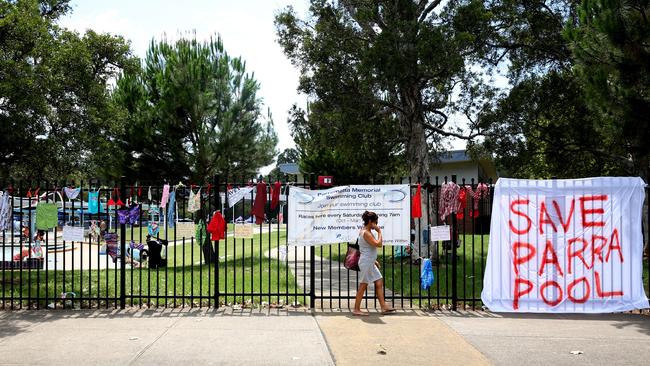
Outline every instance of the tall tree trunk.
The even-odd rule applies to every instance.
[[[406,129],[405,134],[408,138],[406,149],[410,175],[412,182],[425,182],[431,168],[431,159],[426,137],[421,105],[420,93],[416,86],[407,90],[411,92],[402,93],[403,100],[408,107],[409,111],[407,116],[403,116],[402,122],[402,126]],[[433,258],[437,260],[438,256],[438,252],[436,247],[426,247],[431,243],[425,243],[423,232],[428,226],[427,218],[431,215],[436,213],[427,205],[427,198],[428,190],[425,189],[421,197],[422,217],[418,226],[417,219],[411,223],[413,232],[415,232],[415,238],[413,245],[416,250],[411,253],[411,260],[414,261],[421,257],[425,258],[429,252]]]
[[[428,146],[426,139],[421,94],[417,84],[414,80],[410,85],[405,85],[400,88],[400,94],[403,107],[402,128],[405,130],[403,135],[408,136],[407,149],[407,160],[409,165],[410,175],[413,180],[424,179],[429,174],[431,162]]]
[[[410,175],[413,181],[417,181],[419,179],[426,179],[425,177],[429,174],[431,161],[426,140],[423,124],[417,121],[411,121],[410,126],[409,137],[407,147],[407,156],[409,167]]]

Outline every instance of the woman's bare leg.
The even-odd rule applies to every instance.
[[[379,301],[380,305],[381,308],[383,312],[395,310],[391,307],[387,306],[386,302],[385,301],[383,283],[383,279],[380,279],[374,282],[375,286],[375,293]]]
[[[368,313],[366,312],[362,312],[360,309],[361,302],[366,291],[368,284],[366,283],[360,283],[359,286],[358,290],[356,294],[354,310],[353,309],[353,314],[358,315],[368,315]]]

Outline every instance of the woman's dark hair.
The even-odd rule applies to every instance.
[[[364,225],[368,225],[369,222],[377,222],[378,220],[378,216],[376,213],[368,211],[365,211],[362,216],[362,219],[364,223]]]

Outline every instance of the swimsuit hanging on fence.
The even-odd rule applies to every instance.
[[[161,199],[160,206],[163,208],[165,208],[167,204],[169,197],[170,192],[170,188],[169,184],[165,184],[163,187],[162,197]]]
[[[142,243],[135,243],[132,239],[129,245],[129,248],[133,249],[137,249],[140,250],[144,249],[145,245]]]
[[[67,197],[71,200],[73,200],[77,198],[81,190],[81,188],[74,188],[66,187],[65,186],[64,191]]]
[[[140,210],[139,205],[135,204],[128,209],[122,209],[117,211],[118,215],[118,220],[120,224],[128,224],[133,225],[137,223],[140,217]]]
[[[155,218],[160,216],[160,211],[155,207],[150,207],[149,209],[149,213],[148,234],[153,237],[157,237],[160,229],[158,222],[157,222]]]
[[[457,211],[456,216],[458,220],[463,220],[464,218],[464,212],[466,208],[467,198],[467,192],[465,187],[460,187],[458,197],[458,207]]]
[[[150,236],[157,237],[159,233],[160,229],[160,227],[158,223],[156,222],[150,222],[148,226],[148,233]]]
[[[187,211],[193,213],[200,210],[201,204],[200,197],[201,199],[201,191],[200,187],[196,194],[190,189],[190,191],[188,204]]]
[[[43,258],[43,252],[41,242],[40,240],[34,240],[34,242],[32,246],[32,257],[37,258]]]
[[[137,187],[132,187],[132,195],[133,197],[133,192],[134,190],[137,194],[136,195],[136,200],[135,202],[139,204],[142,192],[142,187],[140,186],[135,186]]]
[[[11,221],[12,223],[11,214],[12,208],[11,206],[10,195],[8,191],[4,191],[4,193],[0,192],[0,231],[5,230],[9,230],[11,227]]]
[[[271,210],[275,210],[278,205],[280,201],[281,188],[281,184],[278,180],[273,184],[275,185],[270,185],[271,193]]]
[[[479,206],[479,200],[488,196],[489,192],[489,186],[484,183],[479,183],[475,191],[472,190],[471,186],[467,186],[465,187],[467,191],[473,198],[473,210],[470,215],[474,218],[477,218],[479,215],[478,204]]]
[[[213,216],[207,226],[207,230],[211,235],[211,240],[215,241],[225,239],[226,225],[225,220],[219,210]]]
[[[199,246],[203,245],[208,239],[208,231],[207,233],[205,222],[201,219],[200,219],[196,226],[195,233],[196,238],[197,240],[196,241]]]
[[[99,194],[99,189],[93,192],[89,192],[88,195],[88,212],[91,214],[98,214],[101,209],[100,207]]]
[[[109,207],[114,206],[120,207],[124,205],[120,197],[120,193],[118,188],[114,188],[112,193],[109,198],[108,205]],[[117,197],[117,201],[114,201],[113,198],[113,194]]]
[[[118,257],[119,257],[119,249],[118,242],[117,244],[118,238],[117,233],[108,233],[108,232],[104,234],[104,238],[106,245],[106,254],[110,256],[112,258],[113,262],[116,262]]]
[[[442,221],[444,221],[446,217],[454,213],[458,212],[459,204],[458,195],[459,197],[460,187],[456,183],[452,182],[442,184],[439,202],[439,214]]]
[[[421,286],[423,290],[428,290],[432,285],[434,281],[434,272],[433,274],[432,264],[430,259],[426,258],[427,259],[423,259],[422,265],[421,276]]]
[[[31,187],[28,191],[26,195],[27,198],[34,199],[38,199],[40,190],[40,186],[39,188],[35,189],[33,193],[32,192]]]
[[[421,205],[422,201],[421,196],[421,185],[419,182],[417,188],[415,195],[412,197],[411,210],[411,217],[414,218],[421,218],[422,216],[422,209]]]
[[[89,232],[88,234],[90,238],[96,242],[99,242],[99,239],[101,232],[99,225],[98,225],[96,220],[92,220],[89,228]]]
[[[175,197],[176,193],[177,192],[173,191],[169,193],[169,206],[168,204],[167,212],[168,224],[170,228],[174,228],[175,224],[174,217],[175,219]]]

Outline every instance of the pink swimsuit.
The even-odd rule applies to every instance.
[[[165,184],[163,188],[163,191],[160,205],[163,209],[164,208],[166,207],[169,196],[169,194],[170,186],[167,184]]]

